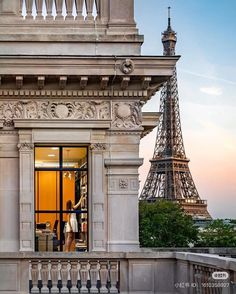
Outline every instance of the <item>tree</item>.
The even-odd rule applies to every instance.
[[[197,243],[197,246],[202,247],[235,247],[236,245],[236,231],[232,221],[230,222],[232,223],[224,223],[224,221],[219,219],[217,219],[207,226],[204,230],[199,232],[199,239]]]
[[[189,246],[190,243],[194,243],[197,239],[197,228],[195,227],[191,217],[186,215],[181,207],[176,203],[162,200],[149,203],[145,201],[140,201],[139,206],[139,218],[140,240],[140,245],[143,247],[184,247]]]

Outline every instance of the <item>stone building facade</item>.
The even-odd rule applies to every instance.
[[[80,227],[77,240],[86,251],[122,252],[139,250],[138,219],[139,168],[143,161],[139,156],[139,147],[140,139],[158,124],[158,113],[142,113],[142,107],[146,102],[172,74],[178,57],[174,56],[141,56],[141,47],[143,38],[138,32],[134,18],[134,0],[105,0],[65,1],[66,7],[62,5],[64,1],[38,1],[2,0],[0,4],[0,252],[25,252],[63,250],[62,240],[64,233],[62,226],[66,218],[65,198],[69,195],[75,201],[80,200],[84,192],[86,203],[75,212]],[[49,242],[53,239],[53,247],[48,243],[40,248],[38,242]],[[56,239],[49,234],[54,228],[58,234]],[[42,186],[44,174],[47,179]],[[45,230],[44,239],[40,234]],[[67,182],[73,185],[67,187]]]

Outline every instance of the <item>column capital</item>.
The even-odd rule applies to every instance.
[[[20,152],[21,151],[32,151],[34,148],[34,144],[32,143],[26,142],[22,142],[24,143],[19,143],[17,146]]]
[[[93,151],[105,151],[107,148],[107,144],[103,143],[92,143],[90,146],[90,150]]]

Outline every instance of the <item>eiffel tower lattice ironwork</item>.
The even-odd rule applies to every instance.
[[[151,161],[151,166],[147,178],[140,196],[140,200],[155,201],[159,199],[171,200],[177,202],[182,206],[186,213],[190,215],[195,219],[211,219],[211,218],[207,210],[207,204],[205,200],[201,200],[191,175],[188,164],[189,160],[186,156],[183,141],[180,118],[177,79],[176,69],[175,69],[172,77],[165,83],[161,92],[160,110],[161,114],[159,125],[157,131],[156,141],[153,158]],[[172,31],[170,19],[170,7],[169,10],[168,26],[162,37],[162,41],[164,49],[164,55],[175,55],[175,47],[177,39],[175,31]]]

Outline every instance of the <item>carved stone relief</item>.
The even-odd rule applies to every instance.
[[[74,101],[68,102],[63,100],[50,102],[51,101],[27,101],[24,100],[20,101],[4,101],[0,102],[0,117],[6,122],[10,122],[14,119],[69,119],[102,120],[106,120],[110,119],[110,103],[106,101],[90,101],[86,102],[82,101]]]
[[[138,102],[118,102],[113,104],[113,120],[112,125],[117,128],[134,129],[136,129],[140,127],[142,122],[141,115],[141,104]]]
[[[106,150],[107,147],[105,143],[94,143],[90,145],[90,149],[94,151],[102,151]]]
[[[131,59],[127,59],[123,61],[120,66],[120,70],[125,74],[129,74],[133,72],[134,70],[134,63]]]
[[[109,182],[109,190],[113,192],[126,191],[135,191],[137,192],[139,188],[139,183],[138,179],[134,178],[120,178],[116,179],[110,179]]]
[[[21,151],[32,151],[34,148],[34,144],[26,142],[22,143],[21,143],[17,145],[17,146],[20,152]]]
[[[119,181],[119,185],[120,189],[125,190],[129,189],[128,188],[128,180],[126,179],[120,179]]]

